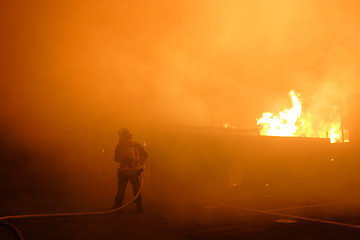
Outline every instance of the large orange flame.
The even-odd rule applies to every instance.
[[[295,136],[297,129],[296,123],[300,116],[302,111],[302,107],[300,102],[292,90],[290,93],[291,100],[292,98],[293,107],[289,109],[286,109],[277,115],[270,113],[264,113],[262,117],[258,120],[257,124],[261,126],[260,133],[261,135],[276,136]]]
[[[290,91],[289,95],[290,95],[292,102],[292,106],[290,109],[286,109],[276,115],[267,112],[263,113],[262,117],[258,119],[257,124],[260,128],[260,135],[275,136],[297,136],[312,137],[329,138],[332,143],[342,140],[341,139],[340,121],[328,122],[322,123],[320,128],[315,132],[311,122],[312,115],[309,113],[304,114],[302,111],[302,105],[298,97],[294,92],[295,91]]]

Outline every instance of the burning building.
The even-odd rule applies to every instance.
[[[306,111],[303,107],[300,95],[290,90],[292,106],[276,114],[265,112],[257,122],[259,128],[258,135],[252,130],[244,130],[238,129],[226,123],[223,128],[195,128],[169,132],[162,136],[171,147],[169,151],[156,158],[161,159],[171,159],[171,164],[166,165],[168,170],[173,173],[171,177],[180,185],[204,189],[225,188],[225,186],[260,187],[266,187],[304,189],[325,189],[347,185],[358,184],[357,175],[353,170],[358,168],[356,144],[348,144],[343,142],[360,143],[360,129],[358,123],[360,113],[357,107],[360,103],[360,95],[353,95],[348,97],[348,113],[344,115],[341,103],[330,108],[325,117],[316,112]],[[162,176],[160,172],[154,176]],[[325,121],[317,121],[321,118]]]

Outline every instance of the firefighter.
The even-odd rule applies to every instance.
[[[114,160],[119,163],[119,166],[117,174],[118,176],[118,190],[115,199],[114,209],[121,206],[123,201],[126,187],[129,180],[132,186],[134,197],[140,189],[140,175],[144,168],[144,163],[147,158],[147,154],[143,147],[139,143],[132,141],[132,135],[128,128],[124,128],[118,131],[119,141],[116,147],[115,153]],[[142,203],[142,198],[141,194],[133,201],[136,203],[138,212],[143,212]]]

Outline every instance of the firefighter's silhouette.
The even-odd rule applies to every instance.
[[[123,201],[126,187],[129,180],[131,184],[133,189],[133,194],[136,195],[140,188],[140,175],[144,168],[144,163],[147,158],[147,154],[143,147],[139,143],[132,141],[132,135],[128,128],[124,128],[118,131],[119,141],[116,147],[115,153],[114,160],[119,163],[118,176],[118,190],[115,199],[114,209],[121,206]],[[139,212],[143,211],[142,204],[142,198],[141,193],[135,200],[137,207],[137,211]]]

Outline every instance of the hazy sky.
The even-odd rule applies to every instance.
[[[2,37],[1,50],[1,121],[4,126],[11,126],[16,130],[35,136],[56,134],[71,130],[89,129],[93,132],[111,131],[123,126],[132,128],[158,125],[220,126],[226,122],[242,128],[256,128],[256,119],[265,111],[278,111],[291,104],[288,94],[291,89],[303,95],[304,107],[311,107],[314,102],[333,103],[340,96],[360,92],[360,2],[351,0],[232,0],[225,1],[195,0],[171,1],[167,0],[59,1],[45,1],[9,1],[1,6]]]

